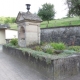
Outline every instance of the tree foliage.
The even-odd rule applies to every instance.
[[[73,15],[71,16],[76,15],[80,16],[80,0],[66,0],[66,2],[68,6],[69,12],[68,10],[68,15],[70,16]]]
[[[7,23],[15,23],[16,18],[14,17],[0,17],[0,22]]]
[[[43,7],[38,10],[38,14],[41,18],[43,20],[47,20],[49,24],[49,20],[52,20],[54,18],[55,14],[54,5],[49,3],[46,3],[41,6]]]

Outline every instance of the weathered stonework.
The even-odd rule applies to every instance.
[[[23,12],[19,12],[18,16],[17,17],[16,22],[18,26],[18,43],[20,47],[24,47],[32,45],[39,44],[40,42],[40,23],[42,20],[36,15],[31,14],[29,11],[25,13]]]
[[[21,50],[11,47],[7,46],[3,46],[3,52],[8,53],[6,54],[12,55],[18,58],[22,59],[26,61],[26,65],[27,63],[28,65],[29,66],[36,70],[43,75],[47,77],[46,78],[45,80],[67,80],[65,79],[69,80],[66,78],[72,77],[76,75],[80,74],[80,53],[77,54],[77,53],[74,55],[67,57],[63,58],[53,59],[49,57],[47,57],[43,55],[42,56],[42,58],[38,58],[41,57],[41,54],[40,56],[36,54],[35,55],[34,57],[30,52],[26,51],[25,52]],[[49,60],[49,62],[45,61],[48,60]]]
[[[60,27],[56,28],[58,27],[53,28],[49,28],[41,29],[41,41],[44,42],[63,42],[69,45],[80,45],[80,27],[78,26],[72,26],[68,27]]]

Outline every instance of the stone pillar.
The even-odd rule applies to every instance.
[[[27,22],[26,23],[28,26],[25,27],[26,31],[25,29],[26,33],[25,31],[26,37],[26,44],[27,46],[31,45],[40,44],[40,23]]]

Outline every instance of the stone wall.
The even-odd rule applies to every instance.
[[[27,52],[24,53],[23,51],[12,47],[4,46],[3,47],[3,51],[7,54],[9,54],[14,56],[18,58],[26,60],[26,64],[31,67],[38,71],[39,72],[43,75],[45,76],[45,80],[65,80],[70,77],[71,77],[80,73],[80,55],[74,55],[69,57],[56,59],[50,59],[50,62],[48,63],[47,64],[46,59],[49,57],[44,57],[43,55],[42,59],[38,58],[39,56],[36,58],[29,53]]]
[[[59,27],[51,28],[47,28],[41,29],[41,42],[54,42],[52,41],[57,42],[63,42],[68,44],[69,45],[80,45],[80,26],[71,26],[67,27]]]

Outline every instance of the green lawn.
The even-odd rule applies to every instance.
[[[72,18],[59,19],[49,21],[49,23],[48,27],[54,27],[65,26],[76,25],[80,25],[80,18],[79,17],[76,17]],[[12,30],[13,29],[17,29],[17,24],[15,23],[9,23],[9,24]],[[45,28],[47,24],[47,21],[43,21],[40,26],[41,28]],[[0,23],[4,23],[5,22],[1,22],[0,20]],[[71,24],[70,25],[70,23],[71,23]]]
[[[48,27],[54,27],[63,26],[76,25],[80,25],[80,18],[78,17],[73,17],[75,18],[71,18],[61,19],[51,20],[49,23]],[[45,28],[47,24],[47,21],[43,21],[41,24],[41,28]],[[70,25],[70,23],[71,23],[71,24]]]

